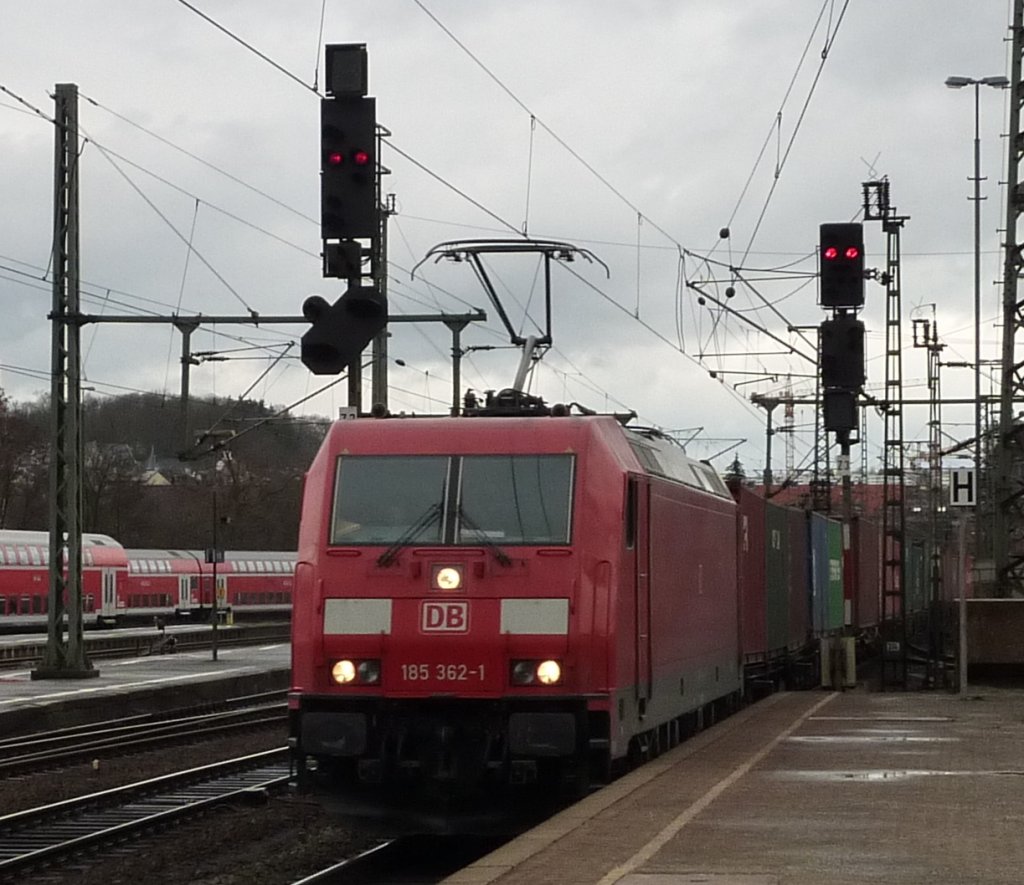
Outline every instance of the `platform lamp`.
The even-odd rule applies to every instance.
[[[974,194],[971,199],[974,203],[974,382],[975,406],[975,489],[980,488],[983,455],[982,428],[981,370],[981,278],[980,255],[981,201],[980,134],[980,89],[982,85],[1000,89],[1009,86],[1009,80],[1004,76],[985,77],[980,79],[958,76],[949,76],[944,83],[948,88],[959,89],[968,86],[974,86]],[[975,557],[981,559],[982,549],[980,526],[976,526],[975,547]]]

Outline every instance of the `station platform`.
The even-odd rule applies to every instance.
[[[216,662],[210,650],[182,652],[139,657],[95,661],[98,677],[84,678],[32,680],[31,669],[0,670],[0,738],[29,732],[68,727],[102,718],[117,718],[288,688],[290,673],[290,643],[281,642],[219,649]]]
[[[447,879],[447,885],[849,885],[865,883],[963,883],[1019,885],[1024,879],[1024,691],[1018,689],[971,689],[963,696],[940,693],[783,693],[772,696],[718,724],[556,816]]]

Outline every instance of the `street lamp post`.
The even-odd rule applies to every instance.
[[[1008,86],[1009,82],[1005,76],[984,77],[980,79],[950,75],[945,82],[946,87],[958,89],[968,86],[974,86],[974,194],[971,199],[974,203],[974,386],[975,408],[975,489],[980,491],[983,454],[984,450],[982,436],[981,355],[981,265],[980,261],[981,215],[980,122],[980,87],[984,85],[1000,89]],[[980,520],[975,521],[975,560],[982,559],[982,549]]]

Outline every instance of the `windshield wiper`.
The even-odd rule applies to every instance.
[[[482,529],[466,516],[460,505],[458,512],[458,516],[461,524],[475,533],[481,544],[491,549],[497,560],[502,566],[507,567],[511,566],[512,562],[510,558],[498,544],[486,535]]]
[[[417,538],[439,518],[442,510],[441,504],[435,502],[429,506],[425,512],[383,553],[379,557],[377,561],[379,566],[386,567],[395,562],[401,549],[410,544]]]

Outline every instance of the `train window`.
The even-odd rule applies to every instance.
[[[17,547],[18,556],[18,560],[20,564],[25,565],[29,564],[28,557],[27,549],[24,547]]]
[[[650,473],[658,475],[664,475],[664,471],[659,461],[653,448],[634,438],[629,438],[629,443],[641,465]]]
[[[442,537],[442,515],[449,475],[449,458],[442,456],[344,456],[338,458],[331,528],[330,543],[336,545],[365,544],[390,544],[415,532],[414,540],[420,543],[439,543]]]
[[[43,608],[43,596],[34,596],[32,599],[32,606],[34,614],[38,614],[42,612]]]
[[[625,525],[625,542],[627,549],[635,549],[637,532],[638,496],[638,485],[636,477],[629,477],[627,487]]]
[[[504,544],[564,544],[569,542],[573,467],[573,455],[501,455],[497,456],[467,456],[463,457],[456,543],[471,544],[484,540]]]
[[[31,598],[27,596],[22,596],[20,602],[21,602],[20,609],[21,614],[31,614]]]
[[[38,548],[34,547],[28,548],[30,559],[33,565],[40,565],[40,557]]]
[[[4,548],[6,553],[6,563],[10,565],[16,564],[16,556],[15,551],[13,547],[8,546]]]

